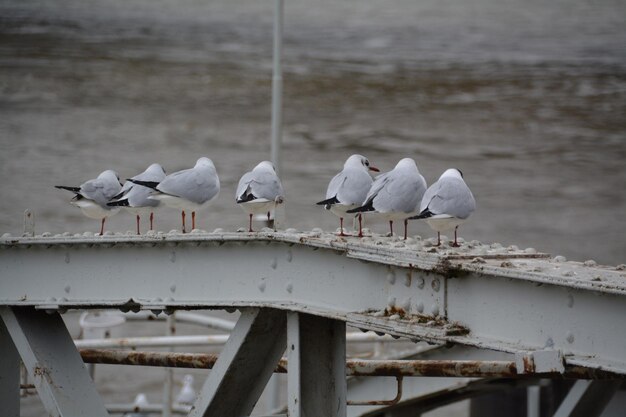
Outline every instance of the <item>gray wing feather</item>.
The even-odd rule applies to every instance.
[[[389,212],[389,211],[410,213],[415,212],[426,189],[426,185],[425,181],[421,175],[412,178],[405,176],[395,175],[389,177],[385,185],[374,200],[374,208],[380,211]]]
[[[329,199],[337,196],[342,185],[347,178],[346,172],[342,171],[334,176],[331,180],[327,188],[326,199]]]
[[[392,172],[388,172],[379,175],[375,178],[371,186],[370,190],[369,190],[363,203],[363,205],[366,205],[377,197],[381,191],[387,184],[390,180],[390,173]]]
[[[236,192],[236,197],[237,199],[242,197],[245,193],[249,186],[251,181],[252,181],[252,172],[246,172],[241,178],[238,184],[238,186]]]
[[[88,181],[81,185],[80,194],[84,197],[92,200],[103,207],[115,196],[119,193],[121,187],[117,181],[112,182],[100,179],[94,179]]]
[[[176,172],[166,177],[157,187],[158,190],[166,194],[177,196],[198,204],[202,204],[214,197],[219,191],[219,180],[215,172],[209,169],[195,168]]]
[[[268,171],[258,173],[254,176],[250,184],[252,193],[255,197],[267,199],[273,201],[277,197],[284,196],[284,193],[282,185],[277,175],[273,172],[266,172]]]
[[[365,199],[373,181],[370,175],[365,171],[358,169],[346,169],[334,177],[329,184],[326,195],[326,199],[335,197],[339,200],[341,204],[350,205],[360,205]]]
[[[432,188],[432,192],[425,194],[423,206],[422,210],[427,208],[434,214],[447,214],[462,219],[468,218],[474,210],[476,206],[474,198],[470,190],[462,180],[452,178],[438,181]]]

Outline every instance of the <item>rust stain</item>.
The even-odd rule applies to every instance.
[[[527,356],[523,356],[523,372],[524,374],[533,373],[535,372],[535,369],[534,362],[531,357]]]
[[[388,316],[394,315],[396,314],[400,316],[400,318],[403,318],[407,316],[407,311],[402,308],[394,306],[390,307],[385,308],[385,315]]]

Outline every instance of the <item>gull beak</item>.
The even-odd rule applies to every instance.
[[[373,166],[369,166],[369,170],[376,172],[380,172],[381,171],[377,168]]]

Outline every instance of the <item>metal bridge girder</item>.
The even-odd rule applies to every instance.
[[[228,416],[246,416],[250,414],[262,393],[286,347],[286,312],[273,309],[247,309],[242,311],[241,315],[218,359],[199,394],[190,414],[191,417]]]
[[[69,417],[92,416],[108,416],[106,409],[61,317],[58,313],[50,313],[32,308],[18,308],[0,307],[0,316],[26,368],[49,415]],[[2,345],[8,345],[11,341],[3,341]],[[15,379],[13,375],[8,383]],[[5,347],[1,351],[10,350]],[[13,356],[13,361],[19,358]]]
[[[290,417],[312,417],[316,416],[335,417],[345,417],[347,408],[346,353],[345,323],[341,321],[323,318],[301,313],[289,312],[287,324],[288,332],[288,359],[289,363],[288,382],[288,409]]]

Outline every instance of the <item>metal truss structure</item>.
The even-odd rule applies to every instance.
[[[199,309],[241,309],[241,316],[218,358],[211,363],[212,369],[189,416],[249,416],[271,375],[283,365],[288,374],[288,416],[334,416],[379,415],[400,416],[409,407],[441,404],[432,398],[462,398],[478,387],[495,386],[493,378],[505,377],[521,383],[538,378],[578,379],[555,416],[600,415],[622,383],[626,373],[626,272],[623,267],[601,267],[592,262],[570,262],[531,250],[466,242],[459,248],[435,247],[428,241],[379,236],[346,239],[322,232],[268,231],[257,233],[213,233],[83,236],[1,237],[0,248],[0,399],[7,416],[19,416],[19,362],[23,361],[50,416],[106,416],[107,410],[84,366],[87,353],[78,351],[59,315],[69,309],[113,308],[128,311],[170,312]],[[346,360],[346,325],[383,334],[457,348],[426,352],[417,359],[376,362]],[[378,389],[373,376],[394,377],[403,396],[396,401],[372,403],[367,407],[349,407],[349,400]],[[163,359],[167,366],[178,359]]]

